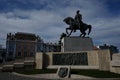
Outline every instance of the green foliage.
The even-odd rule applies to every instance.
[[[87,76],[98,78],[120,78],[120,74],[113,73],[108,71],[104,71],[94,70],[90,70],[76,69],[72,69],[71,72],[71,74],[75,74]],[[41,70],[39,69],[36,69],[32,70],[25,70],[15,71],[21,74],[25,74],[29,75],[34,74],[40,74],[53,73],[57,73],[57,70],[55,69],[45,69]]]
[[[73,69],[75,70],[71,70],[71,74],[77,74],[87,76],[99,78],[120,78],[120,74],[113,73],[108,71],[104,71],[94,70],[79,70],[75,69],[77,70]]]

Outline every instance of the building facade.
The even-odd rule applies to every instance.
[[[2,48],[0,48],[0,63],[1,63],[6,60],[6,49]]]
[[[116,46],[112,45],[103,44],[105,45],[100,45],[99,48],[102,49],[109,49],[111,53],[119,53],[119,51]]]
[[[15,42],[14,35],[10,33],[8,35],[7,33],[6,46],[6,59],[9,60],[16,58],[15,57]]]
[[[60,51],[60,46],[58,44],[48,43],[44,43],[44,42],[40,37],[35,35],[36,34],[26,33],[18,32],[14,34],[9,33],[7,34],[6,45],[7,55],[7,59],[13,59],[18,58],[31,57],[35,56],[35,53],[38,52],[56,52]]]
[[[112,55],[115,53],[119,53],[119,51],[116,46],[112,45],[109,45],[105,44],[103,45],[97,46],[100,48],[98,49],[104,50],[105,49],[109,49],[110,51],[110,55],[112,60]]]
[[[61,46],[59,44],[55,43],[44,43],[38,42],[37,45],[37,52],[60,52],[60,48]]]
[[[36,46],[36,42],[37,44],[38,36],[37,38],[35,34],[28,33],[24,33],[18,32],[14,34],[8,33],[10,34],[7,34],[6,48],[7,50],[7,57],[8,59],[12,59],[24,57],[30,57],[35,55],[37,49]]]

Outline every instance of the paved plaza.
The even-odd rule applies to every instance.
[[[34,78],[28,77],[18,76],[11,73],[1,72],[0,73],[0,80],[48,80],[46,79]]]

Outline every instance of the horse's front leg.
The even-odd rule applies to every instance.
[[[81,34],[80,37],[85,37],[86,35],[85,31],[84,33]]]
[[[80,36],[81,38],[83,34],[80,34]]]
[[[70,28],[66,28],[66,32],[68,35],[68,29]]]
[[[73,31],[72,29],[70,33],[68,36],[69,37]]]
[[[86,32],[85,31],[81,31],[80,29],[81,34],[80,37],[85,37],[86,36]]]
[[[82,37],[83,33],[80,29],[80,34],[81,32],[80,37]]]
[[[84,33],[83,37],[87,36],[86,35],[86,33]]]

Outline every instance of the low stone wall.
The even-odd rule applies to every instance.
[[[97,51],[83,51],[79,52],[58,52],[46,53],[46,56],[50,56],[48,57],[49,59],[49,65],[48,63],[49,66],[64,65],[80,66],[87,66],[85,65],[90,66],[98,66],[99,62],[98,64],[98,59],[97,55],[98,57]],[[47,62],[46,60],[45,63]],[[57,61],[59,62],[56,62]]]
[[[60,66],[71,66],[71,69],[97,69],[105,71],[109,71],[110,69],[110,54],[109,50],[95,50],[91,51],[86,51],[70,52],[55,52],[43,53],[45,54],[41,53],[36,53],[36,68],[39,69],[45,68],[52,69],[56,69]]]
[[[11,71],[18,70],[22,70],[29,69],[27,70],[31,69],[35,69],[35,60],[32,58],[28,59],[21,60],[23,59],[21,59],[13,61],[12,62],[11,64],[7,64],[7,63],[2,66],[2,71]]]
[[[24,67],[24,62],[22,63],[14,63],[14,69],[23,69]]]
[[[120,53],[116,53],[118,54],[113,54],[112,59],[112,61],[110,63],[110,71],[116,73],[120,74]]]
[[[99,70],[106,71],[110,71],[110,51],[108,50],[98,50],[98,54],[99,62]]]

